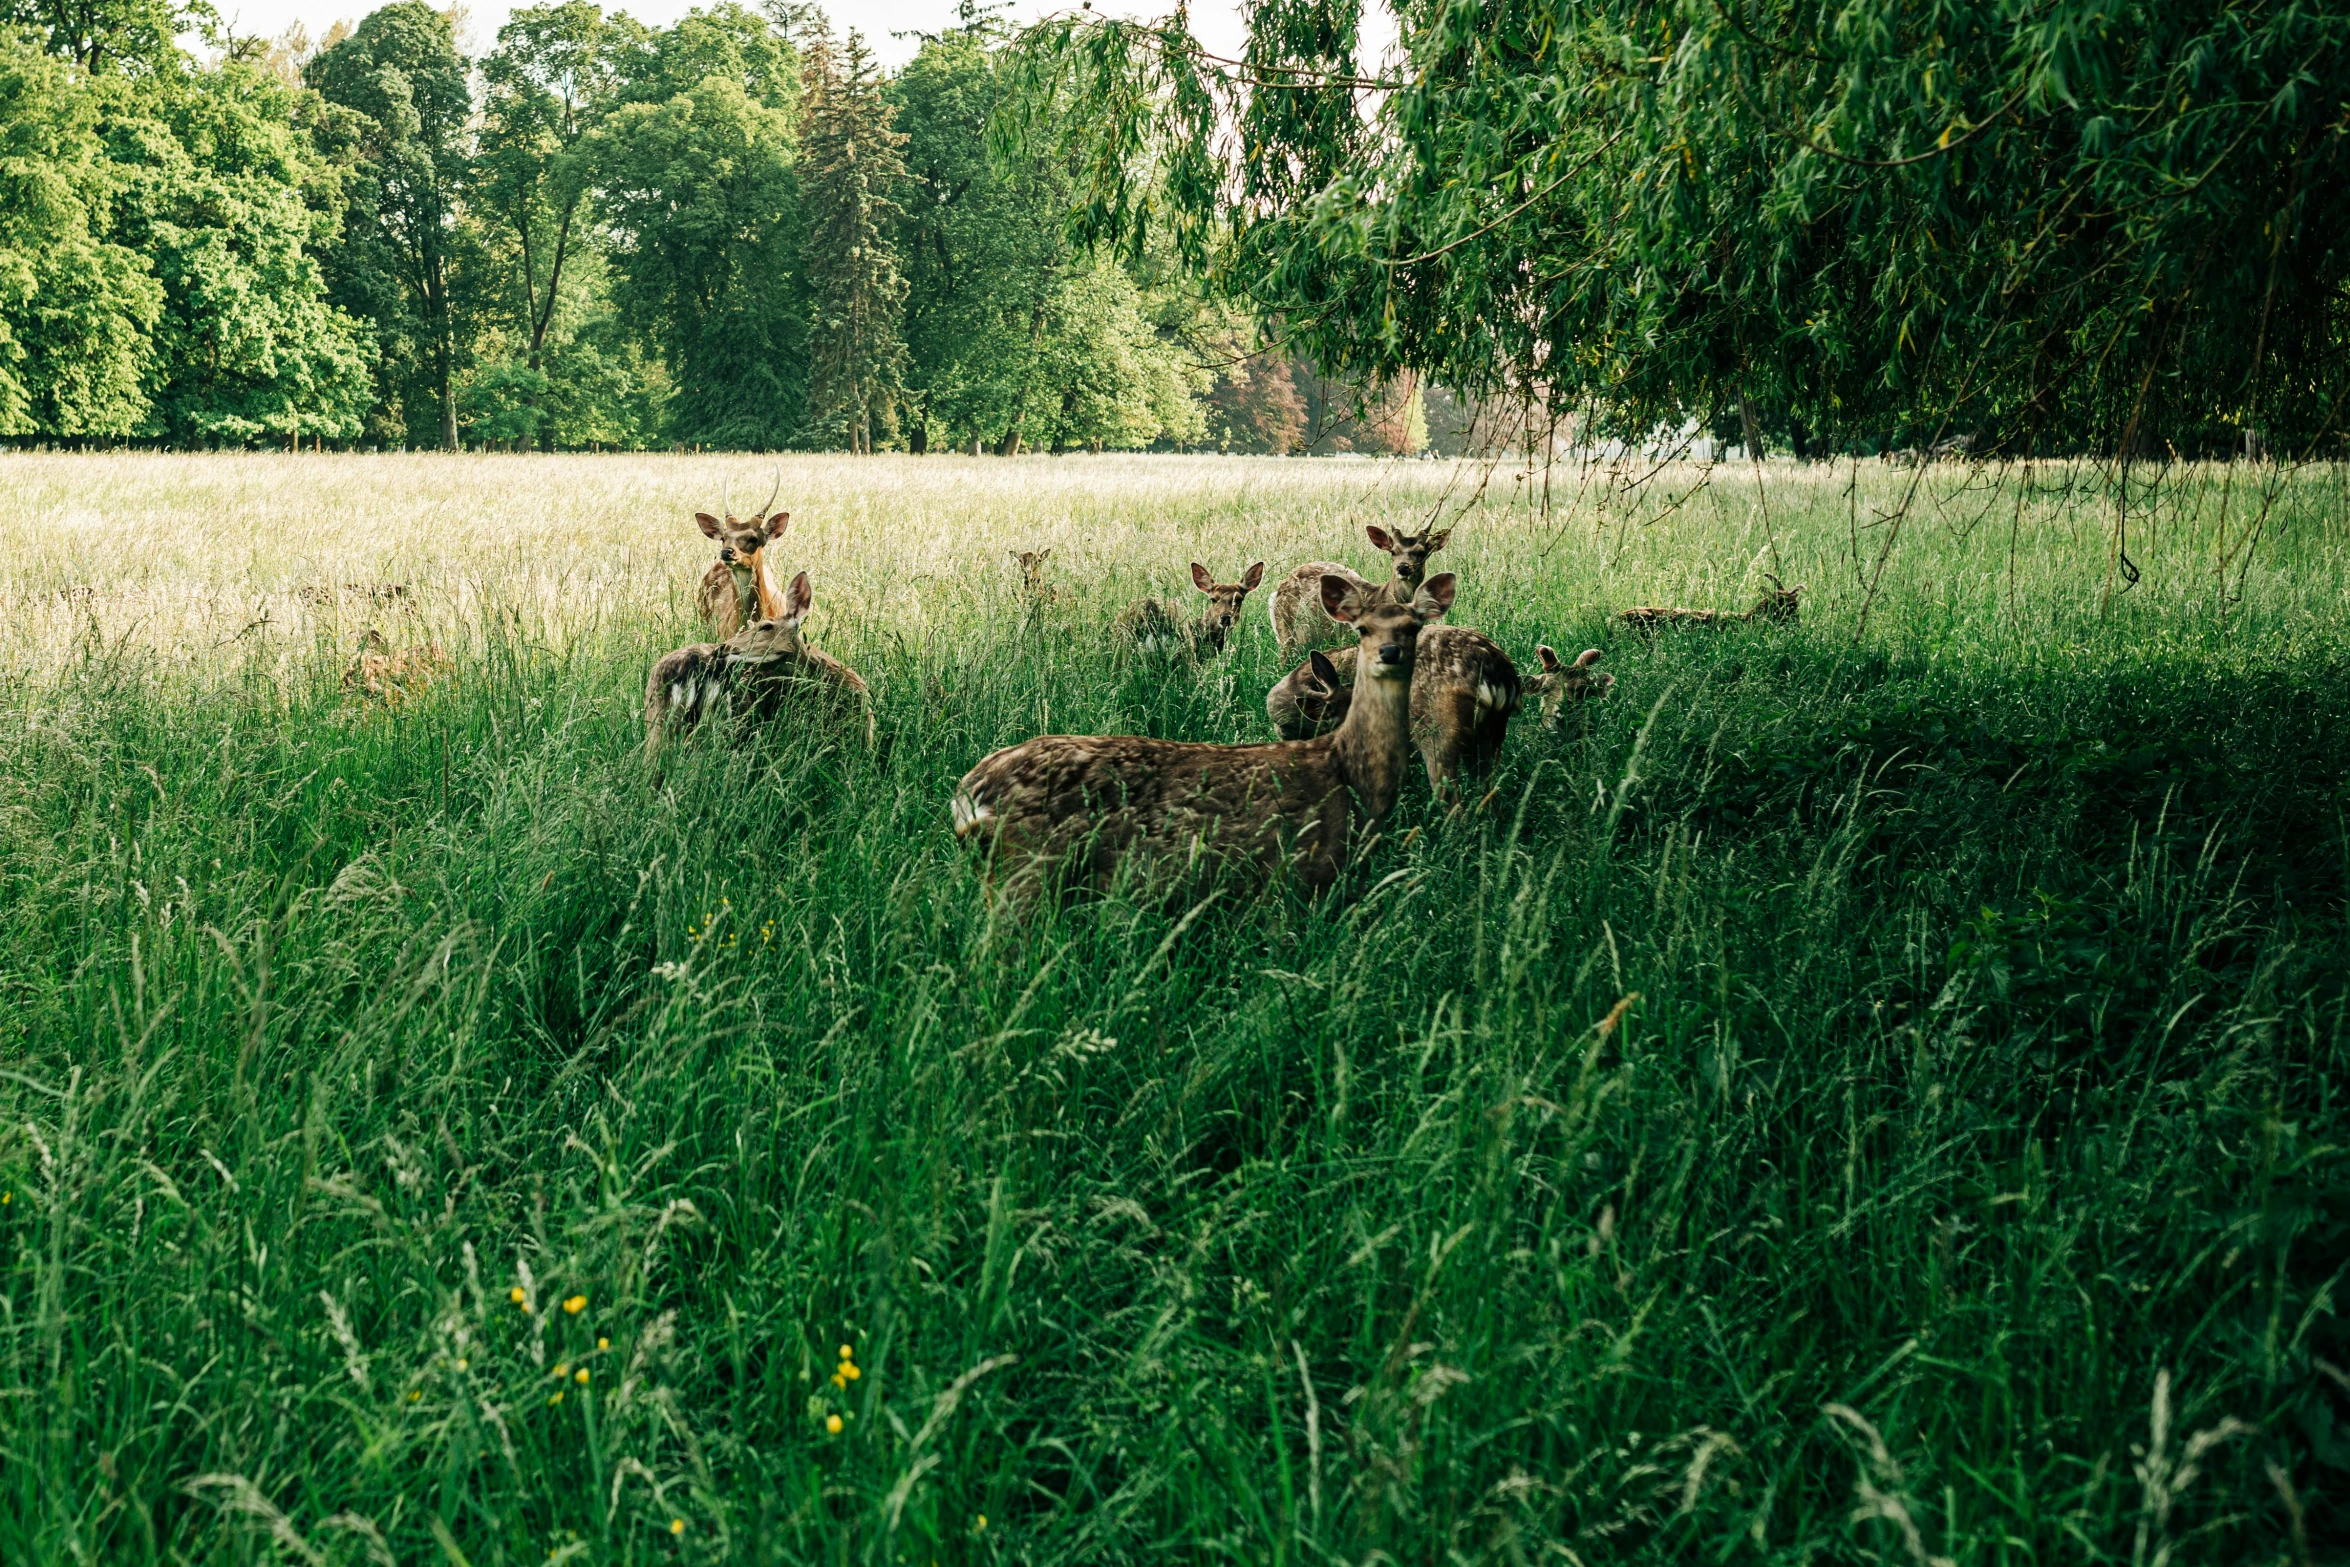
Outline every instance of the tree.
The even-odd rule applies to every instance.
[[[145,431],[181,444],[309,435],[347,438],[359,434],[371,394],[373,344],[362,325],[330,304],[314,251],[336,235],[336,204],[331,191],[312,193],[335,178],[292,123],[289,92],[255,66],[233,57],[215,68],[108,82],[114,108],[105,131],[123,184],[112,228],[118,243],[148,259],[164,292],[148,365]]]
[[[176,71],[182,58],[175,39],[181,32],[196,28],[209,35],[217,26],[219,16],[208,0],[0,0],[0,28],[27,28],[43,33],[50,52],[72,61],[93,76],[127,67],[162,72]]]
[[[107,162],[97,131],[99,101],[87,79],[12,32],[0,32],[0,433],[74,437],[130,435],[149,409],[144,378],[151,351],[148,334],[162,305],[162,293],[142,258],[108,234],[119,174]]]
[[[1205,379],[1177,344],[1161,338],[1144,313],[1141,290],[1113,257],[1101,256],[1092,265],[1072,270],[1049,298],[1034,382],[1048,393],[1034,410],[1039,435],[1055,454],[1077,446],[1090,450],[1141,448],[1162,440],[1178,444],[1196,443],[1206,436],[1205,416],[1195,397]]]
[[[406,422],[413,436],[433,435],[445,449],[458,446],[456,389],[459,349],[451,278],[462,243],[458,228],[467,175],[465,136],[472,105],[465,62],[455,48],[450,18],[419,0],[397,0],[365,17],[350,37],[317,55],[305,77],[326,99],[364,115],[349,227],[337,258],[338,301],[371,318],[377,326],[387,400],[402,401],[403,382],[431,407],[435,424],[421,424],[412,409]]]
[[[1190,260],[1332,374],[1368,385],[1420,370],[1472,397],[1513,396],[1630,437],[1733,406],[1768,414],[1814,449],[1967,432],[1982,451],[2133,450],[2161,437],[2187,450],[2225,450],[2254,427],[2308,449],[2337,430],[2350,377],[2350,335],[2340,329],[2350,271],[2350,140],[2334,130],[2350,90],[2350,14],[2339,7],[2250,7],[2223,0],[1994,0],[1994,4],[1711,0],[1402,0],[1399,67],[1372,79],[1356,63],[1358,0],[1263,0],[1237,65],[1209,58],[1177,17],[1155,27],[1065,16],[1030,31],[1019,50],[1024,116],[1007,125],[1083,161],[1088,177],[1074,207],[1085,235],[1130,244],[1171,226]]]
[[[843,52],[820,30],[809,45],[803,188],[808,221],[806,272],[811,299],[811,379],[809,428],[817,442],[870,453],[877,429],[895,432],[895,396],[905,359],[898,327],[907,288],[899,273],[891,221],[901,213],[892,195],[906,173],[899,150],[907,138],[893,128],[894,108],[884,97],[861,35],[852,31]]]
[[[498,226],[511,249],[507,275],[525,348],[523,365],[500,384],[523,389],[544,381],[546,349],[574,249],[588,240],[582,221],[591,177],[580,146],[623,87],[615,55],[640,32],[622,18],[609,21],[589,0],[566,0],[559,4],[516,9],[499,32],[499,47],[483,62],[484,112],[476,149],[474,199],[484,218]],[[534,443],[536,394],[524,395],[509,426],[519,420],[519,430],[496,438]]]
[[[801,224],[787,115],[752,98],[738,80],[714,75],[665,101],[624,104],[590,138],[602,213],[608,225],[614,304],[662,357],[674,393],[667,406],[668,427],[675,439],[769,450],[789,444],[801,427],[807,388],[804,294],[796,273]]]

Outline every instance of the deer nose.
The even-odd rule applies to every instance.
[[[1379,651],[1379,662],[1392,665],[1400,661],[1402,649],[1397,644],[1382,645]]]

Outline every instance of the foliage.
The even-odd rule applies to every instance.
[[[2226,469],[2182,473],[2140,597],[2101,613],[2074,585],[2104,553],[2084,490],[1929,472],[1928,515],[1859,645],[1844,473],[1776,465],[1659,514],[1599,494],[1550,528],[1499,479],[1453,534],[1463,619],[1509,648],[1602,646],[1620,684],[1553,734],[1517,720],[1489,804],[1449,815],[1416,784],[1344,896],[1315,907],[1241,887],[1200,908],[1128,892],[1017,921],[947,828],[950,782],[988,748],[1048,728],[1253,740],[1276,661],[1258,614],[1229,658],[1171,677],[1106,661],[1099,628],[1192,559],[1375,562],[1359,526],[1416,526],[1480,470],[1095,458],[988,463],[782,458],[795,553],[818,564],[813,637],[874,681],[881,743],[807,722],[700,739],[649,776],[634,712],[649,658],[692,636],[691,585],[708,560],[683,496],[767,493],[773,459],[8,458],[0,551],[25,589],[1,633],[0,885],[0,1554],[21,1561],[885,1561],[2284,1562],[2350,1530],[2341,1269],[2350,1251],[2350,1012],[2338,812],[2350,779],[2350,612],[2339,589],[2339,475],[2281,479],[2273,545],[2232,610],[2211,587]],[[450,647],[455,677],[395,713],[344,698],[337,679],[360,621]],[[1745,604],[1766,555],[1806,592],[1802,623],[1639,639],[1605,618],[1624,603]],[[1062,600],[1024,612],[1010,546],[1054,548]],[[1857,505],[1887,507],[1911,475],[1868,464]],[[410,607],[298,590],[394,581]],[[75,519],[137,515],[136,553]]]
[[[893,221],[901,212],[893,194],[907,172],[900,152],[907,138],[893,128],[894,106],[885,98],[861,34],[851,31],[842,49],[821,29],[809,43],[802,182],[807,228],[811,377],[808,419],[816,443],[869,454],[877,437],[895,435],[895,398],[906,352],[897,326],[907,292],[894,244]]]
[[[804,290],[797,264],[803,223],[787,114],[750,96],[735,78],[713,76],[663,102],[634,102],[616,109],[591,139],[609,239],[615,303],[635,320],[650,324],[676,392],[668,407],[669,428],[679,440],[758,449],[785,447],[801,429],[807,394]]]
[[[178,34],[193,30],[210,33],[218,23],[218,12],[209,0],[0,0],[0,29],[24,28],[42,34],[49,52],[74,63],[93,76],[118,71],[171,74],[179,65]]]
[[[418,444],[457,445],[455,379],[462,360],[452,278],[465,237],[456,225],[468,166],[464,135],[473,109],[465,62],[454,46],[450,19],[421,0],[399,0],[366,16],[349,38],[316,56],[305,78],[323,97],[364,117],[358,129],[360,158],[347,233],[334,253],[336,302],[374,322],[382,352],[383,400],[405,408],[408,439]]]
[[[114,82],[106,134],[124,187],[116,208],[115,237],[124,248],[147,259],[163,289],[163,309],[153,326],[146,430],[180,444],[243,444],[255,438],[356,437],[372,395],[372,343],[361,325],[328,302],[316,252],[335,235],[329,195],[313,206],[312,194],[335,179],[291,122],[288,91],[249,65],[233,60],[215,69]]]
[[[2350,96],[2350,11],[2227,0],[1965,4],[1721,4],[1714,0],[1412,0],[1396,7],[1402,57],[1383,75],[1359,74],[1357,0],[1271,0],[1253,8],[1244,60],[1209,58],[1175,17],[1153,28],[1070,13],[1030,31],[1020,51],[1027,106],[1005,126],[1085,160],[1081,230],[1131,242],[1169,224],[1190,257],[1324,370],[1373,383],[1413,370],[1478,395],[1508,394],[1632,437],[1729,408],[1768,408],[1804,452],[1971,437],[1978,451],[2226,450],[2251,428],[2298,453],[2335,438],[2345,389],[2346,171],[2340,107]]]
[[[115,242],[108,230],[121,176],[107,163],[97,129],[99,105],[84,76],[40,52],[20,33],[0,31],[0,434],[44,433],[71,437],[125,435],[140,427],[148,408],[143,382],[150,354],[146,335],[161,309],[161,292],[140,255]]]

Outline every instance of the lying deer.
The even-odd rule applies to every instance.
[[[1267,873],[1289,872],[1311,893],[1335,882],[1354,833],[1382,822],[1399,797],[1410,741],[1410,691],[1420,628],[1442,616],[1454,597],[1454,579],[1446,574],[1426,582],[1408,606],[1378,602],[1343,578],[1330,574],[1321,587],[1326,614],[1355,626],[1358,636],[1356,697],[1335,733],[1303,741],[1237,747],[1126,736],[1045,736],[994,752],[962,778],[952,809],[957,837],[986,843],[1016,877],[1059,872],[1096,887],[1108,884],[1125,855],[1143,856],[1155,866],[1181,865],[1202,848]]]
[[[1641,606],[1625,610],[1619,617],[1629,628],[1644,631],[1683,626],[1716,626],[1757,621],[1792,623],[1799,619],[1799,597],[1804,587],[1787,588],[1776,576],[1764,573],[1771,586],[1754,608],[1742,613],[1734,612]]]
[[[1319,582],[1324,575],[1336,575],[1352,587],[1380,594],[1382,603],[1409,604],[1424,578],[1428,557],[1443,548],[1451,530],[1425,530],[1417,536],[1399,531],[1393,535],[1373,524],[1365,529],[1370,543],[1391,556],[1392,574],[1387,584],[1376,586],[1341,564],[1314,561],[1298,567],[1277,586],[1268,604],[1280,658],[1286,664],[1314,646],[1329,644],[1338,629],[1321,605]]]
[[[771,600],[778,612],[755,621],[722,643],[693,645],[665,654],[653,664],[647,680],[645,716],[647,756],[657,755],[666,737],[690,734],[722,697],[744,716],[769,721],[779,714],[786,702],[827,702],[836,707],[853,703],[862,709],[868,747],[876,738],[869,687],[851,668],[805,642],[800,627],[813,604],[809,573],[801,571],[787,589],[777,594],[762,562],[759,584],[762,600]]]
[[[747,520],[737,518],[722,502],[723,517],[697,512],[695,520],[703,533],[720,544],[718,559],[703,576],[696,596],[700,615],[722,641],[731,637],[757,618],[773,618],[773,611],[758,602],[757,582],[767,545],[782,536],[790,521],[789,512],[767,513],[780,489],[780,471],[773,490],[758,514]]]
[[[438,643],[417,644],[395,651],[379,631],[370,626],[361,636],[355,657],[341,678],[344,691],[380,701],[395,709],[449,672],[453,665]]]
[[[1542,671],[1527,682],[1527,689],[1539,696],[1542,725],[1553,728],[1559,723],[1565,704],[1582,702],[1605,695],[1615,683],[1614,675],[1596,671],[1593,667],[1602,657],[1600,649],[1586,649],[1571,663],[1562,662],[1556,650],[1546,643],[1536,647]]]
[[[1284,740],[1304,740],[1332,731],[1343,722],[1352,701],[1352,683],[1325,653],[1318,649],[1267,693],[1266,711],[1276,731]]]
[[[1155,597],[1138,600],[1119,613],[1114,626],[1115,634],[1144,653],[1193,657],[1222,652],[1239,619],[1246,596],[1261,583],[1265,569],[1262,561],[1251,565],[1238,583],[1217,584],[1203,565],[1194,561],[1190,567],[1193,583],[1209,599],[1195,619],[1187,619],[1176,605]]]

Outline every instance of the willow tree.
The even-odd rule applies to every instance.
[[[1397,0],[1398,47],[1384,71],[1363,69],[1357,0],[1261,0],[1241,59],[1211,56],[1175,17],[1153,26],[1069,16],[1030,29],[1019,44],[1026,103],[1056,108],[1005,117],[1000,136],[1051,139],[1089,170],[1074,224],[1082,238],[1133,245],[1169,225],[1188,259],[1323,368],[1376,380],[1409,371],[1621,435],[1697,418],[1767,417],[1817,451],[1967,438],[1978,452],[2222,453],[2255,438],[2298,453],[2328,448],[2343,419],[2350,274],[2350,6],[2191,0]]]

